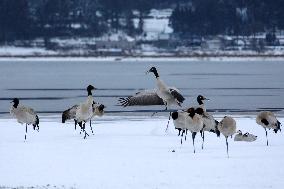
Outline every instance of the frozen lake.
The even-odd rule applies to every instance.
[[[94,94],[96,101],[105,104],[110,114],[115,114],[132,115],[131,111],[136,110],[140,110],[163,109],[163,107],[144,107],[124,108],[116,106],[118,98],[134,94],[141,89],[151,89],[155,87],[155,80],[153,74],[145,75],[145,72],[152,66],[156,66],[162,79],[170,86],[175,86],[180,89],[182,93],[187,99],[184,104],[185,107],[196,104],[196,96],[201,94],[211,99],[207,104],[208,109],[217,113],[222,113],[227,112],[240,114],[245,113],[253,113],[260,110],[265,109],[273,110],[282,115],[284,106],[284,76],[283,78],[284,65],[281,61],[270,61],[230,62],[222,61],[218,62],[210,61],[156,61],[152,62],[146,61],[94,61],[29,61],[0,61],[0,108],[1,116],[6,116],[9,109],[11,99],[17,97],[23,100],[23,103],[35,108],[36,111],[42,113],[58,113],[79,102],[83,101],[86,95],[85,87],[91,83],[99,89]],[[146,115],[150,113],[136,113],[136,115],[142,114]]]

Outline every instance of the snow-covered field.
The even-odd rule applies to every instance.
[[[43,56],[41,55],[49,56],[56,55],[57,53],[53,51],[47,50],[43,48],[35,47],[24,47],[6,46],[0,46],[0,56]]]
[[[190,136],[182,146],[171,121],[169,131],[165,134],[165,128],[167,121],[167,117],[146,117],[106,116],[93,122],[95,133],[85,140],[74,128],[72,121],[66,124],[60,123],[60,117],[41,117],[40,132],[33,131],[29,126],[28,139],[24,142],[24,127],[8,117],[0,119],[0,188],[26,188],[30,187],[39,188],[95,188],[130,189],[149,188],[153,189],[168,188],[250,188],[283,188],[284,184],[284,144],[283,133],[275,134],[270,131],[269,136],[270,146],[266,147],[266,142],[264,129],[257,125],[253,117],[234,116],[237,120],[237,127],[244,132],[251,132],[259,137],[254,143],[235,142],[229,138],[229,147],[230,159],[226,157],[225,137],[218,138],[213,134],[205,134],[205,149],[201,151],[201,136],[197,135],[196,147],[197,151],[194,155]],[[283,123],[284,119],[279,119]],[[221,119],[220,115],[217,119]]]
[[[134,62],[162,62],[185,61],[192,62],[201,61],[199,62],[205,61],[209,62],[211,61],[228,62],[226,61],[241,62],[247,62],[264,61],[268,62],[277,61],[284,61],[284,57],[276,56],[270,56],[264,57],[266,56],[245,57],[246,56],[232,57],[197,57],[158,57],[152,56],[154,57],[122,57],[118,56],[110,57],[42,57],[38,56],[40,57],[24,57],[26,58],[18,57],[0,57],[0,62],[5,62],[9,61],[18,62],[24,62],[28,61],[30,62],[34,61],[37,62],[43,61],[43,62],[47,61],[52,62],[64,61],[75,62],[81,61],[88,62],[110,62],[108,61],[125,62],[131,61]]]

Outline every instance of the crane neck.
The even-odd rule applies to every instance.
[[[92,96],[92,91],[91,90],[87,90],[88,94],[88,96]]]
[[[204,104],[202,100],[198,98],[197,101],[199,105],[203,105]]]
[[[195,112],[190,112],[189,115],[192,119],[193,118],[195,114]]]
[[[153,72],[156,78],[159,78],[159,74],[158,74],[157,70],[154,70]]]

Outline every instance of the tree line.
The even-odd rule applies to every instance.
[[[275,33],[275,31],[284,29],[284,13],[283,9],[284,5],[284,0],[272,0],[274,1],[266,0],[192,0],[190,4],[178,4],[174,10],[170,19],[171,25],[176,33],[187,34],[194,36],[224,35],[248,36],[255,35],[260,32]]]
[[[176,1],[173,0],[91,0],[0,0],[0,41],[12,41],[18,39],[29,39],[39,37],[70,36],[97,36],[110,31],[114,31],[123,30],[130,35],[133,35],[141,33],[143,29],[143,16],[144,18],[152,7],[167,6]],[[139,20],[138,28],[134,27],[133,18],[137,17]],[[137,10],[138,15],[134,15],[133,10]]]
[[[132,36],[143,34],[143,20],[152,8],[174,8],[173,14],[170,18],[170,23],[176,33],[204,36],[221,34],[236,35],[253,35],[259,32],[273,32],[284,28],[284,1],[282,0],[177,0],[0,0],[0,42],[13,41],[19,39],[33,39],[39,37],[48,38],[65,36],[63,37],[76,36],[80,37],[89,36],[99,36],[106,33],[121,30]],[[135,17],[138,22],[135,26],[133,21]]]

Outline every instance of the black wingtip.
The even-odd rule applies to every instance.
[[[277,119],[277,126],[275,130],[274,128],[274,132],[277,133],[279,130],[281,133],[281,124]]]
[[[201,108],[199,107],[195,109],[195,113],[200,114],[198,115],[203,115],[204,114],[204,110]]]
[[[174,89],[170,89],[170,92],[175,99],[180,103],[183,103],[185,99],[179,92]]]
[[[215,120],[215,125],[216,127],[219,123],[219,121]]]
[[[269,123],[266,119],[262,119],[261,121],[264,125],[268,126],[266,125],[269,125]]]
[[[62,123],[65,123],[67,119],[66,113],[64,111],[62,114]]]
[[[183,103],[185,100],[185,98],[181,95],[176,99],[181,103]]]
[[[218,138],[219,136],[220,138],[220,134],[221,134],[219,129],[218,128],[218,123],[219,123],[216,119],[215,121],[216,125],[215,126],[215,132]]]
[[[36,117],[36,125],[39,125],[39,118],[37,114]]]
[[[171,116],[173,120],[176,120],[178,117],[178,112],[177,111],[173,111],[175,112],[171,113]]]
[[[100,105],[99,105],[98,109],[101,111],[103,111],[105,107],[106,106],[102,104]]]
[[[278,121],[277,120],[278,126],[278,127],[281,133],[281,123]]]
[[[129,106],[129,97],[125,97],[127,98],[120,98],[118,99],[119,103],[118,105],[123,106],[124,107]]]
[[[33,125],[33,129],[36,130],[36,128],[38,132],[39,130],[39,119],[38,115],[36,115],[36,119]]]

